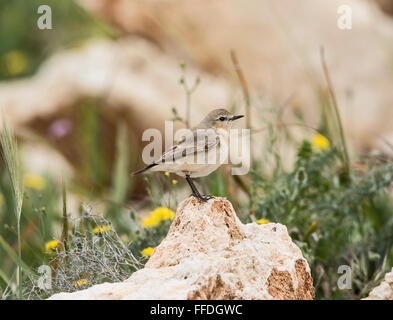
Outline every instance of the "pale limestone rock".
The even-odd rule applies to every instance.
[[[314,290],[309,267],[300,250],[291,240],[285,226],[275,223],[260,225],[254,223],[243,225],[237,217],[230,202],[222,198],[215,198],[204,204],[192,196],[180,204],[167,236],[155,250],[144,268],[134,273],[129,279],[122,283],[104,283],[78,292],[54,294],[50,299],[314,299]]]
[[[384,281],[378,286],[373,289],[370,293],[368,297],[363,300],[393,300],[393,268],[390,273],[386,273]]]

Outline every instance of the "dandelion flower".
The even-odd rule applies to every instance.
[[[154,249],[153,247],[148,247],[146,248],[141,251],[143,255],[147,257],[151,256],[152,253]]]
[[[173,179],[172,182],[173,185],[175,185],[179,182],[175,179]]]
[[[38,175],[29,174],[25,174],[23,179],[24,185],[25,187],[37,190],[41,190],[45,188],[46,183],[44,178]]]
[[[168,177],[170,176],[170,173],[167,171],[163,174]]]
[[[266,224],[270,222],[269,220],[265,218],[262,218],[258,220],[255,222],[258,224]]]
[[[175,214],[173,211],[165,207],[160,207],[151,212],[151,217],[155,218],[161,221],[162,220],[166,220],[170,219],[172,220],[174,218]]]
[[[52,240],[48,242],[45,245],[45,249],[47,253],[51,253],[52,252],[59,246],[59,242],[56,240]]]
[[[102,226],[98,226],[93,229],[93,233],[96,234],[101,234],[108,231],[111,227],[108,225],[100,225]]]
[[[75,281],[73,285],[73,286],[78,287],[86,286],[88,284],[88,280],[86,279],[78,279],[80,280]]]
[[[151,212],[149,217],[143,220],[142,225],[143,227],[148,228],[156,226],[162,221],[168,220],[172,220],[174,218],[175,214],[173,211],[167,208],[163,207],[160,207]]]
[[[312,147],[314,151],[319,149],[320,150],[328,150],[330,147],[330,143],[328,139],[324,136],[320,134],[317,134],[311,137],[311,139]]]
[[[144,219],[142,223],[142,226],[145,228],[149,228],[157,226],[160,222],[160,221],[161,220],[156,217],[147,217],[149,218]]]

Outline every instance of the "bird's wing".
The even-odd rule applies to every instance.
[[[200,152],[211,150],[219,145],[220,141],[218,134],[214,133],[209,133],[206,139],[197,139],[197,134],[198,133],[194,132],[193,139],[184,139],[177,144],[171,147],[171,149],[164,153],[155,163],[159,164],[161,163],[174,162],[179,159],[185,159],[189,157],[193,157]]]

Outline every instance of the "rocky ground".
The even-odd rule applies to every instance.
[[[256,223],[242,224],[236,215],[230,202],[222,198],[215,198],[204,204],[192,196],[180,204],[167,236],[155,250],[144,268],[134,273],[129,279],[122,283],[104,283],[84,290],[71,293],[57,293],[49,299],[314,299],[314,289],[309,267],[300,250],[292,241],[285,226],[277,223],[258,225]]]

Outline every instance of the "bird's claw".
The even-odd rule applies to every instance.
[[[193,194],[190,196],[193,196],[204,202],[208,202],[207,201],[214,198],[214,196],[208,195],[197,195]]]

